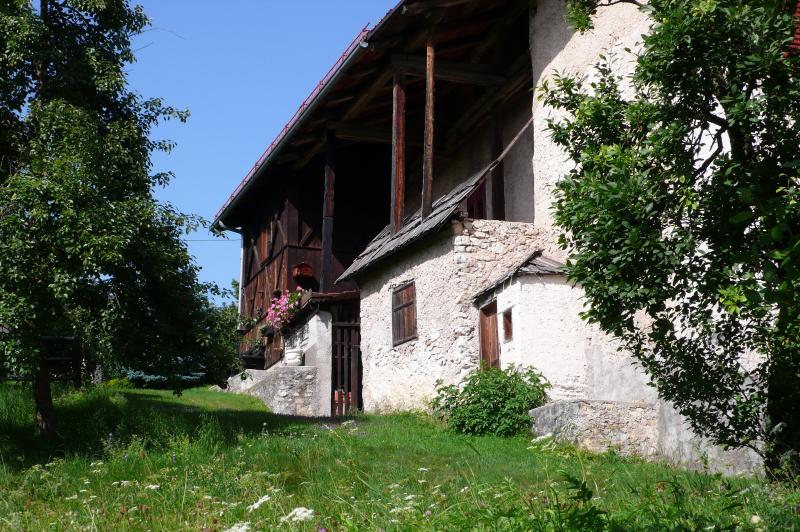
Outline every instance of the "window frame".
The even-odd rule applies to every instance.
[[[392,330],[392,338],[393,348],[414,340],[418,339],[417,316],[417,298],[416,289],[414,281],[410,281],[394,287],[391,292],[391,308]],[[396,336],[398,315],[402,315],[403,319],[402,323],[405,323],[405,314],[409,308],[413,313],[413,332],[410,334],[406,333],[403,337]],[[395,305],[395,297],[402,292],[410,288],[413,290],[411,300]]]
[[[502,318],[503,328],[503,337],[504,343],[513,342],[513,315],[512,313],[513,307],[509,307],[501,313]]]

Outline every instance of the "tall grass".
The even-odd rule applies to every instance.
[[[26,438],[4,438],[0,448],[0,529],[19,530],[63,529],[138,530],[226,530],[238,524],[252,529],[403,530],[601,530],[798,529],[798,491],[750,478],[731,478],[681,471],[609,454],[593,455],[547,441],[531,444],[528,438],[457,436],[418,415],[362,416],[343,424],[270,415],[255,398],[193,389],[176,398],[168,392],[125,390],[59,391],[56,401],[61,441],[51,444],[38,441],[31,430],[32,410],[25,387],[0,387],[0,426]],[[298,521],[308,514],[296,508],[307,508],[314,516]]]

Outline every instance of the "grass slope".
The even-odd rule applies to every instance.
[[[254,398],[197,389],[178,396],[158,391],[97,389],[81,392],[60,391],[57,401],[61,441],[48,446],[32,434],[30,391],[22,386],[0,385],[0,529],[17,530],[245,530],[249,529],[358,530],[550,530],[703,529],[784,530],[798,528],[798,491],[747,478],[730,479],[682,471],[607,454],[593,455],[546,443],[533,445],[528,438],[467,437],[449,433],[425,417],[412,415],[364,416],[339,425],[272,415]],[[300,508],[313,509],[313,516],[307,517]]]

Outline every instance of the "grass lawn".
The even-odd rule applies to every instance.
[[[800,491],[748,478],[729,479],[698,473],[689,473],[608,454],[593,455],[545,442],[533,444],[530,439],[456,436],[422,415],[361,416],[341,425],[272,415],[254,398],[198,389],[188,391],[179,397],[160,391],[96,389],[82,392],[60,391],[57,401],[61,440],[48,446],[34,436],[29,390],[23,386],[0,385],[0,529],[17,530],[259,530],[263,529],[338,530],[578,530],[698,530],[702,529],[783,530],[800,529]],[[300,507],[313,510],[313,516],[305,518]]]

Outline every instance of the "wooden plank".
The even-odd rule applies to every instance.
[[[350,122],[342,122],[337,121],[329,123],[329,128],[334,130],[338,139],[359,142],[382,144],[390,144],[392,141],[392,132],[390,127],[385,128],[373,126]],[[413,138],[407,134],[406,143],[407,146],[423,146],[423,141],[418,138]]]
[[[322,248],[320,282],[320,292],[325,293],[332,289],[333,277],[333,240],[334,206],[336,151],[336,138],[330,131],[327,136],[328,141],[327,145],[324,178],[323,216],[322,239]]]
[[[349,121],[358,116],[372,100],[376,93],[382,89],[393,76],[393,71],[388,68],[374,79],[341,116],[341,121]],[[316,154],[324,148],[326,144],[326,138],[323,136],[307,151],[293,167],[295,170],[300,169],[306,166]]]
[[[435,73],[436,79],[458,83],[486,86],[493,86],[502,85],[507,82],[507,78],[493,72],[490,66],[459,62],[439,61]],[[392,64],[395,69],[409,75],[425,77],[427,69],[427,57],[407,55],[395,55],[392,59]]]
[[[402,73],[395,73],[393,92],[392,159],[392,181],[390,225],[393,233],[398,232],[403,225],[405,196],[405,151],[406,91],[405,78]]]
[[[435,81],[435,54],[433,36],[429,35],[426,46],[426,92],[424,126],[423,182],[422,187],[422,217],[426,218],[430,215],[432,208],[432,191],[433,171],[434,111]]]
[[[492,207],[492,219],[497,220],[505,220],[505,199],[504,176],[504,163],[501,159],[491,173]],[[504,150],[503,139],[502,124],[503,124],[501,107],[497,104],[492,111],[492,160],[496,160]]]

